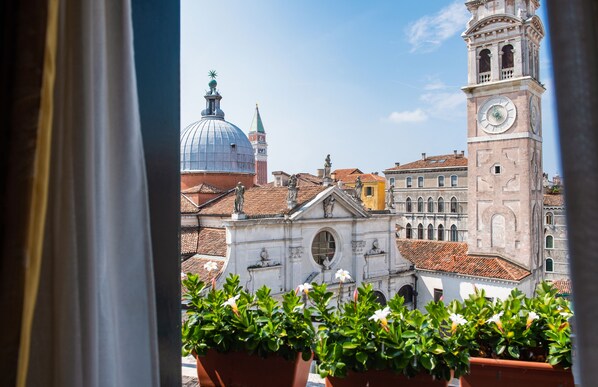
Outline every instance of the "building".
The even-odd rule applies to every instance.
[[[546,193],[544,197],[543,220],[544,218],[544,241],[543,245],[544,251],[544,259],[545,279],[554,281],[559,280],[569,280],[569,258],[567,242],[567,229],[565,213],[564,198],[562,194],[558,193]]]
[[[255,112],[248,135],[249,140],[254,150],[255,160],[255,183],[259,185],[263,185],[267,184],[268,173],[267,166],[267,150],[268,146],[266,140],[266,134],[259,111],[258,105],[256,104]]]
[[[414,292],[415,277],[409,261],[402,258],[397,250],[394,233],[395,221],[392,214],[370,213],[355,199],[336,185],[298,185],[293,182],[284,186],[256,186],[243,192],[230,192],[199,207],[190,206],[183,195],[181,205],[188,226],[183,228],[184,252],[193,255],[182,263],[183,271],[195,271],[210,281],[210,274],[202,271],[203,264],[213,260],[219,264],[218,281],[222,281],[231,273],[238,274],[246,288],[253,291],[264,285],[269,286],[276,295],[286,292],[305,282],[329,283],[332,289],[339,287],[335,274],[338,269],[348,270],[354,281],[342,287],[344,294],[348,295],[361,282],[371,283],[382,302],[400,292],[411,302]],[[243,204],[241,208],[237,207],[240,200]]]
[[[225,115],[220,105],[222,97],[216,87],[215,72],[211,72],[212,79],[209,83],[209,89],[204,97],[206,101],[206,108],[202,111],[200,120],[187,126],[181,133],[180,137],[181,141],[180,155],[181,165],[181,190],[198,205],[234,188],[239,181],[246,187],[252,187],[254,183],[255,171],[255,162],[253,146],[243,131],[233,124],[224,120]]]
[[[345,189],[352,189],[354,193],[358,178],[361,184],[361,200],[366,209],[371,210],[384,210],[386,207],[385,196],[386,198],[386,179],[378,175],[378,172],[370,173],[364,173],[360,170],[356,168],[351,168],[347,169],[338,169],[331,172],[331,179]]]
[[[394,187],[395,204],[399,227],[397,232],[400,238],[445,241],[467,241],[467,216],[468,194],[467,165],[468,161],[463,152],[430,157],[423,153],[421,159],[404,165],[398,163],[393,167],[384,171],[388,185]]]

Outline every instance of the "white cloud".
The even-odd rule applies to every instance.
[[[407,28],[407,39],[411,47],[411,52],[429,52],[435,50],[446,40],[463,30],[470,16],[462,0],[458,0],[433,15],[426,15],[412,23]]]
[[[412,111],[393,112],[388,116],[387,120],[391,122],[396,124],[409,123],[416,123],[426,121],[428,118],[427,114],[421,109],[417,109]]]
[[[435,90],[440,90],[446,88],[446,86],[442,81],[436,80],[434,80],[428,83],[429,84],[424,85],[424,90],[430,90],[428,91]]]
[[[420,96],[420,100],[427,103],[430,106],[428,110],[434,115],[440,115],[444,116],[448,114],[452,116],[456,113],[465,113],[465,109],[458,109],[460,106],[465,105],[466,99],[465,93],[460,92],[449,92],[427,93]]]

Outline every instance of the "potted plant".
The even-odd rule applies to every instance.
[[[464,335],[454,335],[465,322],[461,316],[439,313],[440,308],[446,310],[441,304],[431,304],[432,314],[425,315],[417,310],[408,310],[403,303],[403,298],[397,295],[390,300],[386,306],[379,305],[370,284],[363,284],[356,289],[351,300],[347,302],[339,302],[337,307],[330,305],[336,295],[327,289],[326,285],[313,284],[313,289],[309,294],[316,320],[320,322],[315,348],[318,373],[326,379],[326,386],[383,386],[400,384],[402,386],[446,386],[453,372],[457,376],[467,369],[467,351],[460,351],[467,346]]]
[[[461,376],[461,387],[482,386],[488,387],[509,385],[513,387],[518,386],[574,386],[571,370],[571,348],[569,319],[572,315],[569,302],[564,299],[556,297],[556,290],[550,284],[542,283],[538,286],[535,297],[529,298],[517,289],[513,290],[506,300],[493,302],[487,299],[483,290],[478,290],[462,304],[456,303],[452,306],[453,313],[462,313],[468,322],[459,333],[473,338],[472,343],[469,374]]]
[[[313,357],[311,347],[315,333],[311,319],[310,310],[304,307],[301,297],[294,292],[284,293],[281,304],[273,298],[269,288],[263,287],[252,295],[241,288],[238,275],[230,275],[221,289],[216,289],[212,281],[212,286],[208,286],[195,275],[190,273],[182,280],[185,290],[182,301],[188,307],[182,329],[183,355],[193,354],[196,358],[200,386],[263,386],[265,377],[271,378],[281,385],[305,387],[307,381],[310,365]]]

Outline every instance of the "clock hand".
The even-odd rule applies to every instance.
[[[501,113],[500,112],[496,106],[494,106],[492,115],[496,120],[500,120],[502,117]]]

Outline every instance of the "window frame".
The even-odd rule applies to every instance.
[[[418,240],[423,240],[424,238],[424,228],[422,223],[419,223],[417,227],[417,232]]]
[[[422,176],[418,176],[417,181],[417,188],[424,188],[424,177]]]
[[[444,213],[445,211],[444,205],[445,203],[444,199],[441,197],[439,197],[437,203],[437,212],[440,213]]]
[[[337,240],[338,236],[329,229],[321,229],[316,233],[312,239],[311,243],[310,248],[311,257],[314,263],[321,267],[326,267],[322,264],[330,253],[325,253],[318,252],[317,254],[318,256],[323,254],[321,261],[316,258],[316,254],[314,252],[315,244],[320,235],[329,235],[332,241],[327,240],[323,242],[329,244],[332,242],[332,256],[328,257],[329,263],[333,263],[338,251],[338,245]],[[328,251],[331,249],[330,244],[328,247],[323,248]]]
[[[453,224],[450,229],[450,241],[453,242],[458,242],[458,230],[457,226]]]
[[[429,197],[427,201],[427,212],[429,213],[433,213],[434,211],[434,202],[432,197]]]
[[[458,202],[455,196],[452,196],[450,200],[450,213],[458,213]]]
[[[430,223],[427,228],[427,235],[426,235],[428,240],[434,240],[434,228],[432,224]]]
[[[548,257],[545,259],[545,263],[544,268],[546,273],[554,273],[554,259],[550,257]],[[549,262],[550,264],[550,270],[548,270]]]
[[[411,224],[409,223],[408,222],[405,228],[406,232],[406,239],[413,239],[413,228]]]
[[[548,212],[546,212],[545,219],[545,224],[548,225],[554,225],[554,213],[550,211]]]
[[[439,175],[437,178],[437,186],[440,187],[444,187],[445,185],[445,176],[443,175]]]
[[[545,240],[545,249],[554,249],[554,236],[549,234],[550,235],[546,235]],[[549,239],[551,241],[550,246],[549,248],[549,243],[548,243]]]
[[[366,188],[365,193],[367,197],[371,197],[374,196],[374,191],[373,187],[369,186],[366,186],[368,187],[364,187]]]
[[[456,175],[452,175],[450,176],[451,182],[451,188],[459,187],[458,186],[458,176]]]
[[[413,183],[412,182],[412,178],[413,177],[409,176],[405,178],[405,187],[408,188],[412,188]]]
[[[419,197],[417,201],[417,212],[419,213],[423,213],[424,211],[424,204],[423,197]]]
[[[413,212],[413,206],[412,199],[409,197],[407,197],[405,201],[406,211],[406,212],[411,213]]]
[[[440,241],[444,241],[444,226],[441,224],[439,224],[437,230],[437,240]]]
[[[433,298],[434,302],[444,301],[443,300],[443,289],[434,288],[433,291]]]

